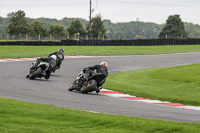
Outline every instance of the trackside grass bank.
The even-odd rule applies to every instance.
[[[74,133],[72,132],[81,133],[100,133],[105,132],[110,133],[143,132],[182,132],[180,133],[187,132],[200,132],[200,123],[193,123],[177,122],[158,120],[152,120],[143,118],[123,116],[121,115],[113,115],[98,113],[92,113],[83,111],[64,108],[47,105],[38,104],[19,101],[10,99],[0,98],[0,132],[3,133],[47,133]]]
[[[80,55],[90,56],[99,55],[113,56],[128,55],[146,55],[163,54],[176,53],[195,52],[200,52],[200,45],[181,45],[177,46],[0,46],[0,58],[20,58],[39,57],[45,57],[50,53],[56,51],[61,47],[65,49],[65,55],[69,55],[73,56]]]
[[[175,66],[165,67],[161,67],[134,71],[124,72],[114,74],[110,74],[107,79],[103,87],[109,89],[119,91],[128,94],[140,97],[148,98],[157,100],[173,102],[174,103],[179,103],[200,106],[200,64],[193,64],[191,65]]]

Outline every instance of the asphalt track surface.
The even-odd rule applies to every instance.
[[[52,74],[51,78],[48,80],[43,79],[33,80],[26,79],[25,77],[33,61],[7,62],[0,62],[0,97],[10,98],[24,101],[52,105],[60,107],[64,107],[94,112],[98,112],[110,114],[117,114],[130,116],[134,116],[157,119],[186,122],[200,122],[200,111],[196,111],[194,110],[177,108],[160,105],[151,104],[142,102],[126,100],[107,96],[100,94],[93,93],[87,94],[82,94],[76,91],[71,92],[67,90],[69,85],[74,81],[77,75],[83,68],[97,64],[102,61],[107,61],[109,66],[109,72],[113,73],[125,71],[142,69],[155,67],[168,66],[182,65],[187,64],[200,63],[200,53],[186,53],[184,54],[177,54],[155,55],[140,55],[130,56],[112,57],[90,58],[66,59],[64,60],[60,70],[56,71],[56,73]]]

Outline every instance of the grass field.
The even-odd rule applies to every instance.
[[[175,66],[165,67],[161,67],[134,71],[124,72],[113,74],[109,74],[108,78],[103,87],[106,88],[113,90],[119,91],[124,93],[136,96],[141,97],[153,99],[173,102],[174,103],[178,103],[196,105],[200,106],[200,64],[193,64],[191,65]]]
[[[156,133],[154,132],[162,133],[177,132],[181,133],[196,132],[200,132],[200,123],[195,123],[177,122],[158,120],[152,120],[144,118],[132,117],[125,116],[119,115],[113,115],[98,113],[92,113],[83,111],[64,108],[57,107],[48,105],[44,105],[40,104],[23,102],[15,100],[0,98],[0,132],[3,133],[123,133],[130,132],[128,133],[138,132],[136,133],[143,132],[149,132]]]
[[[0,58],[19,58],[38,57],[45,57],[50,53],[56,51],[61,47],[65,49],[65,55],[69,55],[73,56],[80,55],[103,55],[110,56],[129,55],[144,55],[163,54],[176,53],[195,52],[200,52],[200,45],[182,45],[180,46],[0,46]]]

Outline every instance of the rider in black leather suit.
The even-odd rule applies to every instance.
[[[92,77],[93,71],[95,70],[97,74],[96,75],[98,74],[101,78],[102,77],[103,80],[99,83],[97,87],[98,87],[96,91],[101,91],[99,90],[103,87],[101,87],[104,83],[106,79],[107,75],[108,77],[108,72],[107,63],[105,62],[101,62],[100,65],[96,65],[92,66],[89,67],[84,69],[83,72],[85,73],[85,77],[81,79],[81,80],[85,81],[91,79]]]

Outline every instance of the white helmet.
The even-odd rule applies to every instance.
[[[56,57],[57,59],[56,55],[51,55],[50,58],[54,59],[56,62]]]
[[[104,61],[100,63],[100,65],[107,66],[109,66],[106,64],[108,63]]]

